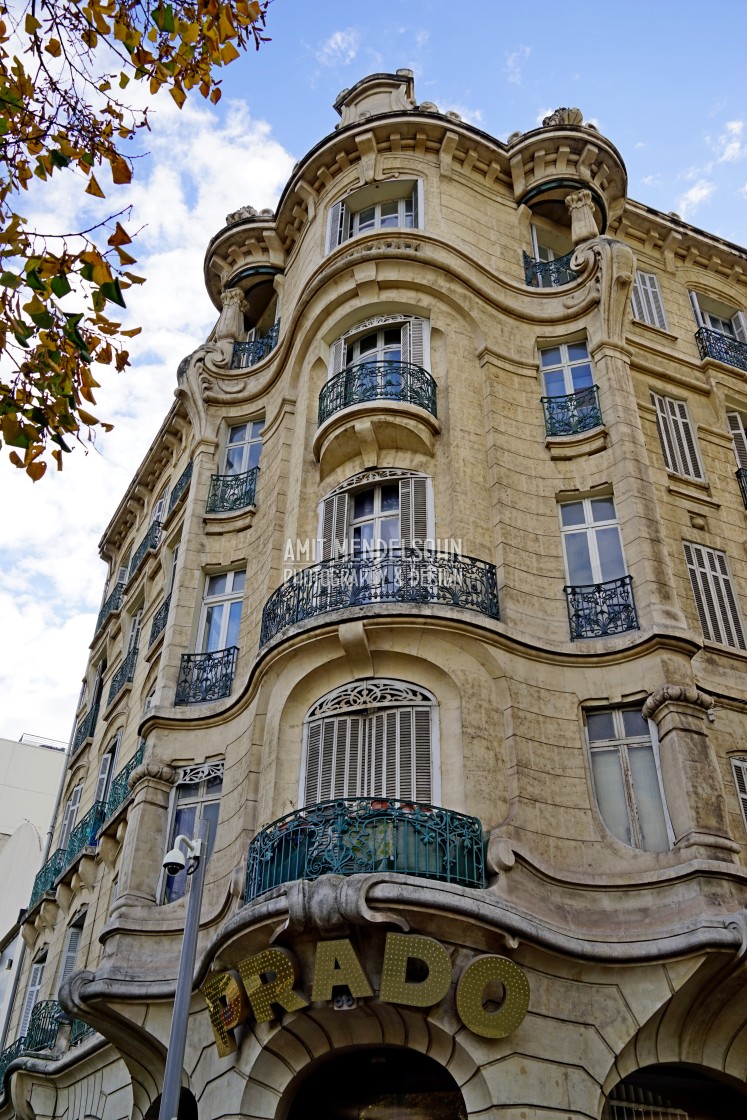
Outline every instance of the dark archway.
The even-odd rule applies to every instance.
[[[644,1067],[629,1075],[616,1085],[607,1098],[602,1120],[646,1120],[650,1117],[672,1116],[680,1120],[743,1120],[747,1113],[747,1085],[703,1069],[699,1066],[682,1063],[672,1063]]]
[[[447,1070],[432,1058],[407,1048],[382,1046],[378,1047],[357,1047],[335,1052],[321,1059],[292,1082],[287,1089],[281,1114],[288,1120],[467,1120],[467,1111],[459,1087]]]
[[[178,1107],[177,1120],[198,1120],[198,1109],[196,1100],[192,1092],[188,1089],[182,1087],[180,1090],[180,1095]],[[145,1113],[144,1120],[158,1120],[161,1102],[161,1094],[159,1094],[151,1104]]]

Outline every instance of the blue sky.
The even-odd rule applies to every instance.
[[[97,554],[97,542],[172,401],[177,363],[206,337],[216,317],[202,286],[202,260],[208,239],[239,205],[273,206],[296,161],[333,129],[338,118],[331,106],[339,92],[370,72],[408,67],[415,72],[416,98],[454,111],[499,139],[534,127],[557,106],[577,106],[619,149],[628,167],[630,196],[740,244],[747,244],[747,98],[743,76],[747,3],[725,0],[704,9],[702,3],[634,0],[609,11],[598,2],[514,4],[468,0],[457,6],[425,0],[392,0],[376,5],[326,0],[313,5],[296,0],[273,0],[267,24],[272,41],[226,69],[223,100],[215,109],[192,97],[180,113],[168,96],[156,99],[133,186],[112,191],[108,212],[132,201],[132,229],[143,227],[133,250],[148,284],[128,294],[128,316],[144,328],[133,348],[134,366],[122,376],[104,372],[96,412],[116,425],[87,452],[77,446],[60,476],[50,474],[35,487],[1,461],[4,517],[0,520],[0,611],[4,640],[0,647],[0,736],[15,737],[26,731],[67,740],[106,574]],[[96,205],[72,177],[58,176],[51,186],[34,186],[29,201],[40,229],[83,228]]]

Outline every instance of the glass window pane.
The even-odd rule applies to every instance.
[[[194,829],[197,806],[193,804],[178,807],[175,813],[169,844],[169,848],[173,847],[176,837],[181,834],[191,837],[194,835]],[[171,902],[183,897],[186,889],[187,876],[185,867],[177,876],[166,875],[165,896],[165,902]]]
[[[251,438],[256,439],[260,436],[264,428],[265,421],[263,420],[257,420],[252,422],[251,427]]]
[[[225,604],[220,604],[206,608],[205,623],[202,646],[204,652],[210,652],[223,648],[221,640],[221,626]]]
[[[358,229],[361,230],[372,228],[375,223],[375,207],[369,207],[360,211],[358,215]]]
[[[649,737],[649,729],[648,724],[639,710],[627,710],[622,713],[623,723],[626,737]]]
[[[245,584],[246,570],[238,570],[233,573],[233,582],[232,589],[234,593],[240,593],[244,591]]]
[[[585,342],[581,341],[582,342],[568,343],[568,349],[569,357],[572,362],[588,358],[588,350]]]
[[[551,397],[557,397],[566,395],[566,388],[564,375],[563,371],[559,369],[544,373],[545,389],[545,395]]]
[[[641,834],[641,846],[645,851],[664,851],[670,849],[653,751],[650,745],[632,747],[628,749],[628,755],[635,802]]]
[[[399,485],[396,483],[381,486],[381,511],[385,512],[399,509]]]
[[[381,520],[379,534],[379,539],[386,543],[398,540],[400,535],[399,521],[399,517],[385,518]]]
[[[225,594],[227,586],[227,573],[222,574],[209,577],[206,592],[206,597],[211,598],[215,596]]]
[[[206,851],[206,857],[209,861],[213,850],[216,836],[220,807],[220,801],[214,801],[203,805],[201,816],[209,821],[209,830],[208,841]]]
[[[262,448],[262,444],[259,442],[254,442],[249,445],[247,449],[248,452],[245,465],[247,471],[257,467],[260,459]]]
[[[247,427],[245,424],[231,428],[229,435],[228,444],[234,444],[239,443],[244,441],[246,437]]]
[[[587,533],[567,533],[564,538],[568,570],[569,582],[573,585],[589,585],[595,582],[592,571]]]
[[[591,499],[592,518],[594,522],[601,522],[615,519],[615,512],[614,501],[611,497]]]
[[[226,454],[225,473],[229,475],[239,474],[244,472],[244,461],[246,449],[245,444],[237,447],[227,449]]]
[[[600,562],[600,573],[601,581],[605,582],[620,578],[626,574],[619,532],[617,525],[612,527],[595,530]]]
[[[360,492],[354,496],[353,511],[353,515],[354,519],[372,515],[374,508],[374,489]]]
[[[571,367],[573,391],[576,392],[589,387],[593,384],[593,379],[591,366],[587,364]]]
[[[227,633],[225,641],[225,648],[237,645],[238,641],[242,607],[242,603],[239,601],[230,603]]]
[[[560,349],[556,347],[552,348],[544,349],[540,352],[540,360],[543,368],[560,365],[561,359]]]
[[[378,334],[374,333],[360,339],[358,345],[360,355],[366,353],[377,350],[378,345]]]
[[[615,738],[614,723],[614,717],[611,711],[602,712],[588,713],[586,719],[588,735],[590,741],[611,740]]]
[[[380,207],[380,228],[392,228],[399,225],[399,204],[397,200],[392,202],[382,203]]]
[[[574,502],[561,505],[561,518],[563,526],[570,526],[581,525],[585,523],[584,508],[582,502]]]
[[[623,778],[619,754],[618,750],[593,750],[591,757],[593,778],[597,802],[603,821],[611,833],[624,843],[632,846],[632,835],[625,796]]]

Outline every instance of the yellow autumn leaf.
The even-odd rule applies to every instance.
[[[132,178],[132,172],[127,160],[115,153],[110,159],[110,167],[114,184],[125,184],[130,182]]]
[[[32,35],[43,25],[30,13],[28,13],[25,18],[24,24],[24,28],[27,34]]]
[[[45,51],[55,58],[60,56],[61,52],[61,45],[58,39],[52,37],[45,46]]]
[[[98,419],[86,410],[82,408],[78,408],[78,415],[83,423],[90,427],[98,424],[99,423]]]
[[[105,194],[101,189],[94,175],[91,173],[88,185],[85,192],[95,197],[105,198]]]
[[[228,64],[241,56],[239,52],[232,43],[228,42],[223,47],[221,51],[221,57],[224,64]]]
[[[176,86],[172,86],[169,91],[172,97],[180,109],[181,109],[186,100],[186,95],[183,90]]]
[[[41,479],[45,473],[48,465],[44,462],[38,460],[28,464],[26,468],[26,472],[29,476],[35,482]]]

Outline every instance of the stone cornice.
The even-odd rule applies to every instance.
[[[651,693],[643,705],[642,714],[645,719],[651,719],[660,708],[667,703],[674,702],[701,708],[706,713],[713,710],[715,703],[712,697],[702,692],[695,685],[686,685],[664,684]]]

